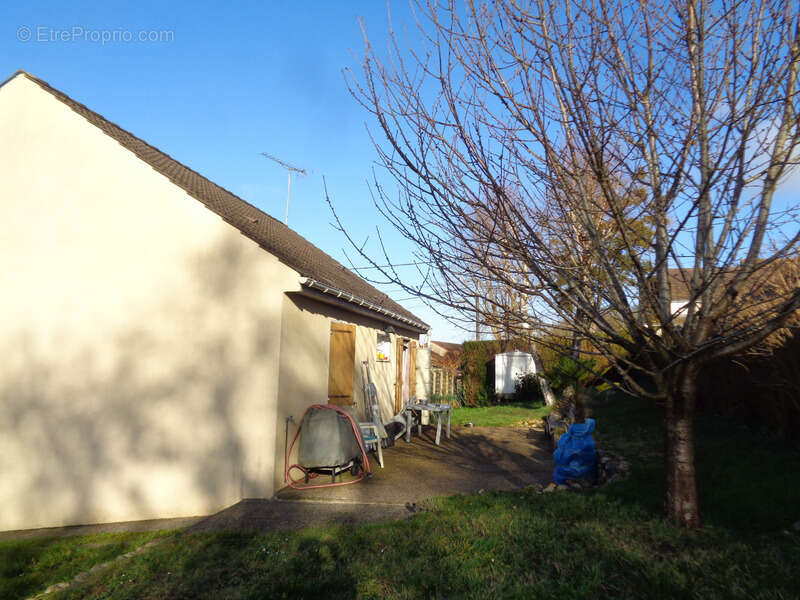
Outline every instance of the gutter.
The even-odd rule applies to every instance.
[[[384,321],[389,321],[404,327],[419,331],[421,333],[426,333],[431,329],[428,325],[422,322],[414,320],[369,301],[363,299],[350,293],[308,277],[302,277],[298,280],[301,286],[319,294],[312,294],[320,300],[332,304],[348,303],[347,308],[374,318],[376,313],[382,317]]]

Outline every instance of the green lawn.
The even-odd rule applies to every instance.
[[[145,533],[123,533],[22,540],[8,540],[0,541],[0,599],[22,598],[40,592],[50,585],[70,580],[76,575],[99,563],[105,562],[134,549],[154,538],[163,536],[168,532],[149,532]]]
[[[591,405],[600,443],[614,447],[634,461],[630,479],[593,491],[540,494],[527,490],[437,499],[411,520],[357,527],[335,526],[285,533],[262,534],[238,532],[179,534],[141,555],[93,575],[82,586],[54,596],[61,600],[68,598],[382,598],[797,598],[800,535],[783,532],[800,518],[800,456],[777,442],[766,441],[729,422],[698,419],[698,475],[706,525],[690,533],[670,526],[660,517],[664,488],[659,413],[644,402],[622,398]],[[488,423],[503,407],[483,410]]]
[[[705,522],[710,525],[726,527],[739,532],[769,533],[789,527],[800,519],[800,451],[783,442],[770,438],[767,432],[752,433],[746,426],[722,417],[699,415],[696,421],[696,467],[701,508]],[[639,503],[655,514],[662,509],[665,490],[665,479],[662,425],[659,411],[647,402],[620,395],[612,395],[601,401],[595,401],[589,413],[597,418],[595,438],[599,444],[614,448],[633,460],[633,478],[614,487],[615,495],[626,502]]]
[[[452,409],[451,423],[461,425],[471,422],[476,426],[485,426],[502,427],[515,426],[535,421],[540,422],[542,417],[549,413],[549,408],[540,403],[509,403],[501,405],[484,407],[465,407]]]

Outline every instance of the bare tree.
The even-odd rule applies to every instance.
[[[520,291],[520,283],[524,284],[527,278],[524,274],[516,277],[516,283],[508,284],[498,280],[493,274],[499,271],[507,272],[511,278],[517,269],[513,258],[500,252],[494,255],[487,255],[483,257],[485,264],[480,273],[474,280],[475,309],[478,322],[487,327],[498,341],[508,341],[517,337],[520,329],[519,315],[526,314],[529,299],[524,292]],[[498,199],[488,196],[474,209],[474,221],[483,223],[483,228],[488,229],[492,228],[496,221],[495,212]],[[463,249],[464,259],[472,258],[474,245],[466,245]],[[513,193],[506,191],[504,197],[514,197]],[[480,239],[470,238],[473,243],[481,243]],[[465,236],[471,235],[467,231]]]
[[[381,135],[374,138],[381,164],[399,184],[401,194],[389,193],[376,176],[377,206],[388,221],[418,247],[419,261],[428,265],[419,286],[385,268],[382,276],[438,306],[473,316],[475,279],[514,290],[526,303],[504,306],[506,323],[581,336],[615,365],[630,391],[663,403],[667,462],[667,518],[689,528],[701,523],[695,482],[693,428],[697,374],[707,361],[742,351],[777,331],[800,305],[800,288],[785,289],[769,303],[749,302],[747,320],[728,318],[746,303],[747,285],[798,249],[797,206],[776,203],[775,190],[792,165],[800,136],[797,84],[800,44],[797,4],[779,0],[674,0],[668,3],[643,0],[504,0],[461,4],[433,1],[415,4],[419,36],[403,48],[395,32],[390,33],[388,55],[382,57],[367,40],[362,73],[349,75],[350,89],[377,121]],[[681,268],[690,301],[680,308],[672,305],[670,269]],[[629,265],[623,275],[617,256],[623,252]],[[611,240],[601,223],[614,223]],[[636,224],[652,224],[649,235]]]
[[[546,233],[554,258],[570,269],[563,284],[580,289],[579,294],[591,302],[595,311],[614,309],[603,302],[598,281],[606,277],[605,273],[611,268],[624,285],[630,285],[636,278],[632,275],[636,265],[630,254],[643,262],[655,236],[652,224],[639,206],[647,197],[645,190],[610,179],[608,185],[616,187],[619,205],[610,208],[603,192],[597,184],[584,157],[580,157],[580,162],[572,169],[581,179],[579,192],[573,187],[551,189],[545,207],[545,218],[539,228]],[[571,358],[578,361],[581,351],[581,327],[573,327]],[[573,306],[575,321],[588,320],[580,306]],[[579,195],[587,201],[579,212],[575,210],[573,199]],[[591,219],[591,227],[584,227],[580,219]],[[604,251],[602,257],[594,250],[601,246]]]

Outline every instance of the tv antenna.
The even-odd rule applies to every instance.
[[[296,173],[300,176],[304,176],[307,175],[306,170],[289,164],[279,159],[272,155],[262,151],[261,155],[275,162],[285,169],[287,170],[288,178],[285,223],[288,227],[289,208],[290,202],[292,172]]]

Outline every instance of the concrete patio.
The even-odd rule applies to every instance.
[[[316,501],[382,504],[396,504],[417,503],[434,496],[474,493],[480,490],[499,490],[519,488],[536,483],[545,484],[552,480],[553,462],[551,452],[542,431],[525,428],[471,427],[453,426],[450,440],[443,435],[439,447],[434,444],[435,426],[425,426],[421,436],[413,435],[410,444],[399,438],[393,447],[383,450],[385,467],[380,469],[372,453],[370,459],[373,476],[357,484],[320,489],[298,490],[287,487],[275,494],[279,500],[312,500]],[[312,483],[327,483],[331,478],[322,474]],[[343,480],[352,478],[348,474]]]
[[[410,444],[399,438],[394,447],[383,450],[385,467],[381,469],[370,453],[373,476],[355,484],[318,489],[298,490],[286,487],[279,491],[273,500],[244,500],[192,526],[189,531],[236,530],[282,530],[334,523],[353,524],[409,518],[419,510],[424,500],[438,496],[475,493],[481,490],[499,490],[518,489],[535,483],[546,484],[552,480],[553,463],[552,452],[542,430],[523,428],[478,427],[473,428],[454,426],[450,440],[442,435],[441,446],[434,445],[435,427],[426,426],[421,436],[413,435]],[[320,475],[311,484],[330,482],[330,476]],[[352,479],[348,472],[341,480],[346,481]]]

